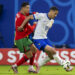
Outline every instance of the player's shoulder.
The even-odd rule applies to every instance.
[[[46,17],[46,13],[39,13],[40,16],[42,16],[42,18]]]
[[[41,13],[44,19],[47,19],[48,18],[47,13]]]
[[[38,13],[41,15],[45,15],[47,13]]]
[[[18,16],[19,15],[20,17],[21,13],[19,12],[15,15]]]
[[[51,21],[53,21],[55,20],[48,17],[48,13],[43,14],[45,15],[45,17]]]
[[[16,14],[16,16],[17,18],[24,19],[27,17],[25,16],[19,12]]]
[[[20,12],[19,12],[16,14],[16,18],[20,18],[21,16]]]

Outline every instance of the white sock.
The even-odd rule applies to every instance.
[[[33,68],[33,65],[29,65],[29,68]]]
[[[32,66],[34,65],[29,65],[29,69],[27,70],[35,71],[34,67]]]
[[[50,58],[47,56],[43,58],[40,58],[39,62],[38,60],[38,64],[40,67],[44,65],[49,61],[50,61]]]
[[[58,54],[54,54],[53,56],[57,63],[60,63],[58,64],[63,65],[64,61],[64,60],[59,57]]]
[[[11,66],[16,67],[18,66],[15,64]]]

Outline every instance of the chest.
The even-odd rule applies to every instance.
[[[50,27],[50,20],[44,19],[42,21],[42,25],[44,30],[48,30]]]

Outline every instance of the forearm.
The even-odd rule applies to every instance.
[[[28,16],[26,19],[25,19],[21,25],[23,28],[25,26],[27,22],[31,19],[35,19],[33,17],[33,15]]]
[[[21,25],[23,28],[26,24],[30,19],[30,17],[27,17],[23,22]]]
[[[20,27],[18,27],[19,32],[20,31],[23,31],[24,27],[29,20],[32,19],[33,19],[33,15],[29,16],[23,21],[23,22]]]

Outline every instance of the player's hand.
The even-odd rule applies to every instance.
[[[28,16],[31,18],[29,19],[34,19],[33,15]]]
[[[18,31],[22,32],[24,29],[21,25],[19,28],[18,26]]]
[[[32,23],[35,24],[37,24],[37,22]]]

